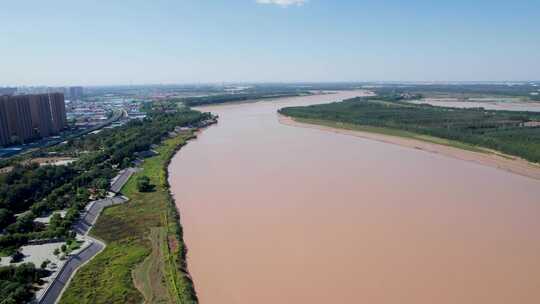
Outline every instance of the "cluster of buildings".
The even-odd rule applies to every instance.
[[[60,133],[67,126],[65,102],[63,93],[48,93],[46,94],[22,95],[8,95],[0,96],[0,146],[3,146],[16,143],[25,143],[35,139],[56,135]]]
[[[81,129],[94,127],[102,124],[115,116],[120,115],[119,120],[140,119],[145,117],[146,113],[141,110],[144,100],[137,100],[133,98],[120,95],[108,94],[103,95],[88,97],[83,100],[72,100],[66,102],[67,118],[74,126]],[[112,126],[116,126],[114,123]]]

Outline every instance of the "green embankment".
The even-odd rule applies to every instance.
[[[192,281],[187,273],[185,260],[186,250],[182,238],[182,232],[177,211],[169,191],[167,179],[167,166],[174,153],[192,136],[191,132],[166,141],[157,149],[159,155],[146,159],[140,172],[135,174],[124,187],[122,193],[131,199],[128,203],[108,208],[102,213],[91,233],[95,237],[106,242],[106,249],[79,270],[61,299],[60,303],[140,303],[144,301],[148,303],[197,303]],[[136,184],[137,177],[146,175],[155,187],[154,191],[145,193],[138,192]]]

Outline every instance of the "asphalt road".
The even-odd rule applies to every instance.
[[[97,219],[102,210],[106,207],[113,205],[124,203],[126,199],[119,197],[114,197],[112,198],[106,198],[101,200],[95,201],[88,211],[86,211],[82,218],[73,226],[74,231],[79,234],[86,235],[90,229]]]
[[[111,190],[110,191],[115,193],[119,193],[121,189],[129,179],[136,171],[134,168],[128,168],[124,170],[124,171],[114,182],[111,186]]]
[[[56,303],[64,288],[69,281],[71,277],[75,271],[79,267],[84,263],[89,260],[102,250],[106,246],[98,240],[92,239],[93,243],[83,251],[69,260],[67,262],[49,288],[46,293],[39,302],[41,304],[52,304]]]
[[[86,236],[92,243],[86,248],[78,254],[71,257],[66,263],[48,289],[44,295],[38,302],[40,304],[54,304],[59,298],[64,288],[78,267],[91,259],[105,247],[105,244],[100,241],[90,237]],[[102,210],[106,207],[123,203],[127,201],[124,197],[113,197],[95,201],[79,221],[74,225],[74,229],[78,234],[87,235],[88,232],[97,219]]]

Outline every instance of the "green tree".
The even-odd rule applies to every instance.
[[[20,262],[24,258],[24,254],[23,254],[18,250],[16,251],[15,251],[11,257],[11,263],[16,263]]]
[[[46,259],[46,260],[42,262],[40,267],[43,269],[44,269],[52,262],[48,259]]]
[[[14,217],[12,213],[7,209],[0,209],[0,230],[4,228],[10,224],[14,221]]]
[[[110,184],[108,180],[105,178],[99,178],[95,180],[94,183],[93,183],[96,188],[101,189],[107,190],[108,189]]]
[[[137,180],[137,188],[139,192],[149,192],[153,190],[153,185],[150,184],[150,179],[146,176],[140,176]]]
[[[48,227],[50,231],[53,231],[57,229],[62,226],[63,219],[59,213],[54,213],[56,214],[53,214],[49,222],[49,226]]]

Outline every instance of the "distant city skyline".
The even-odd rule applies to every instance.
[[[297,82],[435,81],[439,82],[468,81],[540,81],[540,2],[532,0],[467,2],[463,0],[441,3],[418,0],[407,1],[301,0],[256,0],[174,1],[170,0],[150,1],[99,1],[75,3],[65,0],[40,1],[32,0],[21,2],[9,1],[2,4],[0,38],[4,47],[0,48],[0,86],[73,86],[163,84]]]

